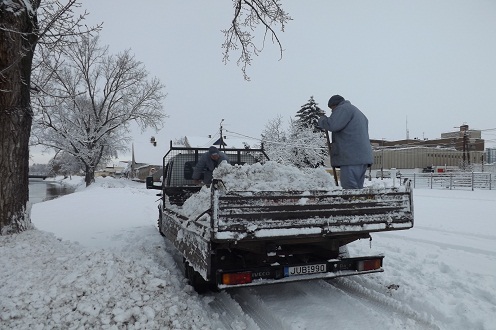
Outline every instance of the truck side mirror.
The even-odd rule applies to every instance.
[[[146,179],[146,189],[154,189],[153,178],[153,176],[147,176]]]

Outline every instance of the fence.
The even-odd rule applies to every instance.
[[[418,187],[435,189],[433,188],[456,189],[487,189],[489,190],[496,189],[496,177],[495,173],[487,172],[453,172],[449,173],[421,173],[403,174],[399,179],[403,183],[409,180],[411,184],[414,188]]]

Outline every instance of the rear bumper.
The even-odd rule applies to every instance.
[[[288,276],[287,268],[290,266],[281,266],[277,265],[248,270],[224,271],[220,270],[217,273],[217,287],[220,289],[277,284],[320,279],[328,279],[347,276],[360,275],[381,272],[385,271],[382,267],[384,255],[377,255],[375,256],[369,256],[353,258],[337,259],[329,260],[325,262],[326,268],[326,272],[310,274],[301,274],[294,276]],[[243,278],[249,278],[250,280],[243,283],[235,283],[227,284],[223,283],[223,274],[246,274]]]
[[[240,287],[246,287],[266,285],[287,283],[300,281],[304,281],[322,279],[330,279],[340,277],[358,275],[381,272],[385,271],[381,268],[377,270],[367,271],[356,272],[358,271],[344,271],[328,273],[317,274],[307,275],[298,276],[297,278],[288,277],[280,279],[259,279],[251,282],[251,283],[232,285],[227,285],[219,284],[218,287],[220,289],[226,289]]]

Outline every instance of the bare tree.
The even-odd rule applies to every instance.
[[[252,55],[258,56],[264,45],[267,37],[279,46],[280,53],[282,58],[283,49],[282,45],[277,35],[275,26],[279,25],[282,32],[284,32],[285,26],[291,18],[283,9],[279,0],[234,0],[234,16],[232,20],[230,28],[222,31],[225,36],[225,40],[222,46],[224,50],[223,55],[223,61],[227,64],[231,52],[239,49],[241,53],[236,63],[241,66],[245,80],[250,80],[246,70],[248,65],[251,65]],[[260,25],[264,30],[264,34],[262,47],[258,47],[254,42],[257,37],[253,34]]]
[[[150,127],[157,129],[161,128],[165,117],[162,104],[165,95],[162,91],[163,87],[158,78],[150,78],[142,63],[138,62],[127,50],[115,56],[108,54],[108,47],[99,46],[98,37],[91,38],[81,37],[80,41],[68,45],[55,61],[44,60],[35,77],[53,76],[50,80],[40,84],[45,92],[35,96],[33,104],[35,111],[34,135],[42,145],[71,154],[84,165],[86,186],[94,182],[94,171],[101,161],[117,156],[117,152],[127,149],[126,145],[130,139],[128,135],[131,122],[135,122],[143,129]]]
[[[65,36],[91,30],[81,24],[86,14],[75,16],[70,9],[78,4],[76,0],[69,0],[63,3],[57,0],[28,0],[21,1],[0,0],[0,68],[0,234],[4,234],[22,231],[29,227],[30,223],[28,200],[29,142],[33,115],[30,102],[31,76],[34,55],[38,45],[45,45],[52,48],[63,40]]]
[[[45,54],[57,54],[57,45],[65,44],[68,36],[91,32],[93,28],[89,28],[82,24],[86,14],[75,16],[71,9],[81,4],[76,0],[26,0],[20,1],[0,0],[0,74],[0,234],[4,234],[21,231],[29,227],[30,223],[28,200],[28,179],[29,141],[31,133],[32,115],[30,94],[31,86],[31,74],[33,67],[33,58],[36,50],[45,58],[51,58]],[[224,32],[226,37],[224,45],[224,62],[229,61],[229,54],[241,46],[241,53],[237,65],[241,64],[245,79],[250,79],[246,74],[246,68],[251,62],[251,54],[259,55],[260,49],[254,45],[254,37],[251,33],[258,24],[265,28],[265,37],[269,37],[278,44],[282,55],[282,47],[273,27],[279,24],[282,32],[287,21],[291,19],[282,9],[278,0],[234,0],[234,17],[230,28]],[[48,81],[51,76],[47,76],[45,81],[39,79],[34,89],[39,92],[49,85]],[[35,68],[42,63],[35,61]]]
[[[270,160],[276,161],[283,164],[289,164],[290,157],[289,152],[290,151],[287,147],[288,143],[288,138],[283,123],[282,116],[279,115],[275,118],[268,121],[266,124],[262,133],[262,137],[261,141],[268,156]]]

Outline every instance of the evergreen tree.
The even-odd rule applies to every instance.
[[[305,105],[303,105],[296,115],[297,119],[297,123],[303,126],[305,126],[313,129],[314,133],[320,129],[317,128],[318,120],[321,116],[325,115],[325,113],[317,104],[312,95]]]

